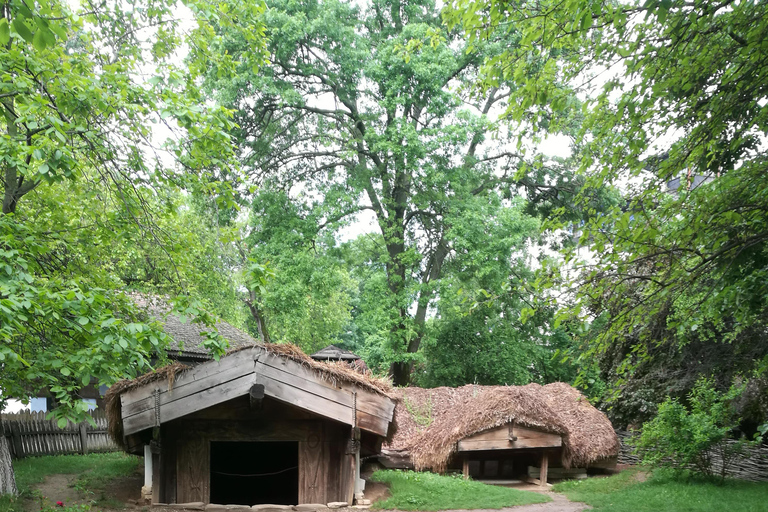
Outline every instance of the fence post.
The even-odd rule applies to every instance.
[[[81,447],[80,454],[87,454],[87,426],[86,422],[83,422],[78,425],[79,431],[80,441]]]
[[[24,458],[25,454],[23,448],[21,440],[21,435],[19,429],[19,425],[14,421],[9,422],[10,426],[13,447],[14,449],[14,453],[17,459]]]

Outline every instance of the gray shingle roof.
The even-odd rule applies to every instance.
[[[209,351],[202,344],[207,338],[199,333],[209,329],[204,325],[182,321],[181,317],[170,312],[171,308],[163,298],[144,294],[133,293],[129,294],[138,307],[146,311],[148,315],[164,325],[163,331],[174,340],[167,346],[167,354],[173,358],[182,356],[194,359],[205,360],[211,358]],[[220,335],[228,341],[230,349],[258,343],[255,338],[226,322],[220,321],[214,324]]]

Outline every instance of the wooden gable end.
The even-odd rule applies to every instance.
[[[322,374],[304,366],[299,362],[275,355],[260,347],[253,347],[227,356],[218,361],[204,363],[181,374],[170,387],[166,381],[157,381],[121,394],[122,417],[124,435],[129,435],[196,412],[249,393],[255,385],[261,385],[265,395],[324,417],[386,437],[396,404],[389,398],[349,383],[333,383],[323,379]]]
[[[562,447],[562,440],[561,436],[509,423],[504,425],[469,436],[459,441],[458,446],[459,451],[506,450],[512,449]]]

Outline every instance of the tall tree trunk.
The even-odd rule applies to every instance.
[[[13,496],[18,495],[18,492],[15,480],[15,475],[12,464],[9,444],[7,438],[2,433],[2,420],[0,420],[0,494],[9,494]]]

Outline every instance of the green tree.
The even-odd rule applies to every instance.
[[[217,190],[225,200],[228,183],[216,182],[207,171],[215,165],[237,172],[237,164],[227,131],[233,126],[227,110],[204,101],[197,86],[199,71],[213,58],[223,73],[234,70],[233,59],[209,50],[217,44],[214,27],[229,26],[254,46],[249,65],[258,66],[263,56],[262,4],[225,4],[189,1],[187,20],[175,2],[89,4],[83,6],[52,0],[30,3],[19,0],[1,0],[0,9],[0,167],[3,200],[0,218],[0,357],[2,361],[1,391],[3,398],[24,398],[44,388],[54,395],[60,407],[52,413],[59,421],[84,420],[85,410],[76,393],[93,379],[105,385],[147,369],[150,355],[165,345],[165,337],[152,325],[147,324],[125,294],[119,276],[129,258],[110,257],[113,245],[123,257],[138,247],[120,246],[123,238],[142,240],[164,254],[173,279],[178,279],[172,240],[158,227],[157,216],[169,213],[158,198],[175,186],[206,194]],[[193,298],[185,297],[176,302],[176,311],[212,326],[215,319]],[[209,334],[209,347],[219,355],[226,345],[214,329],[202,328]],[[161,147],[151,125],[163,125],[171,136]],[[178,54],[188,47],[189,59],[182,66]]]
[[[483,61],[514,42],[514,38],[502,38],[471,48],[457,31],[443,31],[435,2],[376,0],[363,9],[347,1],[273,2],[267,14],[270,62],[258,75],[243,67],[235,80],[219,80],[216,67],[211,70],[209,85],[221,102],[237,110],[235,136],[241,147],[241,161],[255,179],[268,177],[285,189],[293,200],[323,212],[315,217],[329,227],[363,212],[372,214],[382,242],[386,289],[379,299],[386,313],[386,352],[396,384],[408,383],[413,359],[423,339],[428,311],[445,263],[454,251],[447,234],[468,201],[481,201],[489,194],[515,195],[525,187],[531,196],[544,191],[557,197],[555,182],[521,178],[518,172],[525,163],[537,169],[545,167],[543,159],[526,161],[519,138],[525,133],[503,130],[490,135],[498,119],[498,106],[519,84],[514,78],[502,80],[483,94],[470,94],[463,88],[476,79]],[[222,49],[235,56],[249,53],[249,45],[232,35]]]
[[[485,79],[490,86],[500,76],[531,72],[525,53],[549,60],[547,65],[517,98],[510,98],[508,113],[512,119],[521,119],[520,101],[558,104],[555,81],[566,80],[588,98],[580,144],[583,158],[581,169],[589,184],[614,184],[626,191],[626,201],[605,213],[593,216],[580,230],[581,245],[591,247],[595,258],[578,267],[575,251],[567,256],[571,276],[579,277],[566,285],[578,291],[573,314],[606,314],[605,329],[590,342],[586,356],[599,357],[609,351],[622,357],[611,366],[619,390],[638,366],[654,356],[681,355],[691,343],[725,343],[732,348],[718,358],[724,374],[753,346],[752,327],[766,324],[765,264],[768,233],[765,136],[768,131],[767,89],[763,76],[768,63],[765,39],[767,6],[762,2],[666,1],[599,3],[585,1],[504,3],[493,0],[453,1],[445,17],[452,24],[460,23],[479,41],[498,28],[521,34],[521,45],[487,62]],[[674,193],[667,193],[668,183],[679,185]]]
[[[253,197],[247,235],[241,244],[243,254],[255,262],[265,262],[274,274],[249,300],[253,321],[262,338],[274,342],[292,342],[309,354],[333,343],[338,343],[339,335],[350,320],[349,289],[354,285],[340,257],[340,252],[330,232],[322,230],[322,219],[317,218],[318,211],[292,202],[285,193],[265,186]]]

